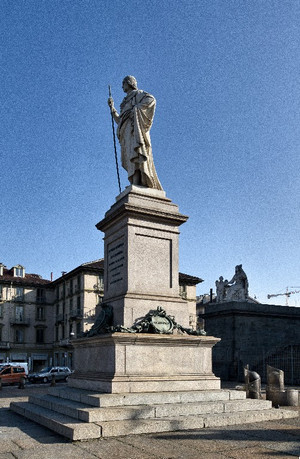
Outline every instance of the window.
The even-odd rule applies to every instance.
[[[76,327],[76,336],[78,337],[81,332],[82,328],[81,326],[81,322],[77,322]]]
[[[0,318],[4,317],[3,316],[3,306],[4,305],[0,304]]]
[[[73,292],[73,279],[71,279],[70,282],[70,293],[72,296]]]
[[[58,316],[59,312],[59,304],[56,304],[56,316]]]
[[[55,328],[55,340],[58,341],[59,339],[59,328],[57,325]]]
[[[44,320],[45,318],[45,308],[42,306],[38,306],[36,310],[36,320]]]
[[[19,367],[13,367],[13,373],[17,374],[20,373],[24,373],[24,368],[22,367],[23,368]]]
[[[71,298],[70,300],[69,307],[71,313],[73,310],[73,298]]]
[[[99,289],[102,290],[103,290],[104,286],[104,281],[103,274],[100,274],[99,277]]]
[[[23,322],[24,320],[24,306],[16,306],[15,311],[15,318],[17,322]]]
[[[7,367],[9,368],[4,369],[1,374],[1,375],[10,374],[11,374],[11,367]]]
[[[77,277],[77,291],[80,291],[81,287],[81,277],[79,274]]]
[[[185,285],[180,285],[179,288],[179,293],[182,298],[185,299],[187,298],[187,286]]]
[[[3,297],[3,287],[4,286],[0,285],[0,301]]]
[[[3,328],[1,324],[0,326],[0,341],[2,341],[2,328]]]
[[[14,273],[15,277],[24,277],[24,269],[23,267],[19,265],[20,266],[16,266],[14,269],[15,272]]]
[[[44,329],[42,328],[37,328],[36,331],[36,343],[44,343]]]
[[[24,297],[24,288],[22,287],[16,287],[16,291],[15,298],[16,301],[23,301]]]
[[[79,295],[77,298],[77,313],[80,313],[81,311],[81,298]]]
[[[23,343],[24,341],[24,331],[21,329],[16,329],[15,332],[15,342],[18,343]]]
[[[62,334],[61,338],[64,339],[65,335],[65,327],[66,326],[62,325]]]
[[[36,301],[40,303],[45,302],[45,290],[41,288],[38,288],[37,290],[37,294]]]

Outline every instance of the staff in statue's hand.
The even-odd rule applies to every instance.
[[[119,190],[120,194],[121,192],[121,188],[120,179],[118,162],[117,155],[116,142],[115,138],[114,119],[113,114],[113,110],[116,111],[113,104],[114,104],[113,100],[111,96],[111,88],[109,85],[109,96],[108,103],[111,109],[111,115],[112,127],[113,135],[114,149],[116,166],[118,182]]]

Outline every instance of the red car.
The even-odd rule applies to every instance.
[[[0,379],[2,384],[9,384],[14,385],[12,384],[20,383],[21,378],[26,378],[26,375],[24,367],[18,366],[5,365],[0,367]]]

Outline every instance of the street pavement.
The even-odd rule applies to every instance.
[[[46,393],[49,385],[28,385],[22,390],[15,386],[4,386],[0,392],[0,459],[10,459],[14,458],[27,459],[62,459],[72,457],[72,459],[88,459],[92,458],[109,459],[197,459],[234,458],[238,459],[259,458],[288,458],[295,457],[300,458],[300,417],[277,421],[272,421],[225,427],[155,434],[135,435],[123,437],[98,439],[84,442],[71,442],[47,429],[16,414],[9,410],[10,401],[26,401],[29,394]],[[300,407],[288,407],[296,411],[300,414]]]

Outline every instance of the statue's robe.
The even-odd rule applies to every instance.
[[[138,169],[141,173],[141,181],[144,186],[157,189],[162,190],[162,187],[157,176],[153,160],[152,150],[150,136],[150,130],[154,116],[156,101],[154,97],[145,91],[139,90],[132,90],[123,100],[120,107],[120,111],[117,134],[121,147],[121,155],[122,165],[128,173],[128,179],[132,182],[131,178]]]

